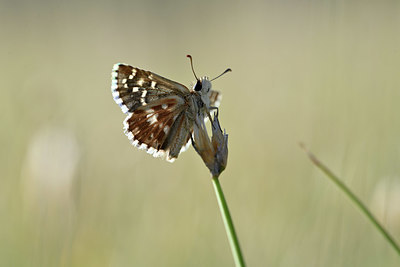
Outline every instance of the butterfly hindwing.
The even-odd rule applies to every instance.
[[[176,158],[175,147],[179,146],[180,142],[178,137],[180,129],[187,129],[187,127],[181,128],[188,124],[185,114],[185,101],[179,96],[173,95],[151,102],[150,104],[137,108],[134,112],[130,113],[124,122],[124,127],[125,133],[134,145],[142,149],[146,149],[148,153],[153,154],[153,156],[164,156],[166,153],[168,159]]]
[[[213,107],[219,107],[222,97],[221,93],[217,92],[219,91],[211,90],[210,99],[210,105]]]

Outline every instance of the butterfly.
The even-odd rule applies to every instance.
[[[114,100],[128,116],[124,121],[124,132],[133,145],[146,151],[156,157],[165,157],[168,161],[173,162],[181,152],[186,150],[191,143],[193,131],[201,128],[196,126],[196,119],[210,117],[210,111],[218,108],[221,97],[220,93],[211,89],[211,82],[232,69],[228,69],[212,80],[206,77],[197,78],[193,66],[192,57],[188,55],[193,73],[196,79],[191,90],[179,83],[168,79],[152,72],[128,65],[119,63],[114,65],[112,72],[112,80],[111,89]]]

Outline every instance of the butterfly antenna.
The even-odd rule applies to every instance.
[[[226,73],[229,72],[233,71],[229,68],[227,69],[222,73],[218,76],[214,78],[211,80],[209,81],[212,81],[220,77]]]
[[[194,70],[192,56],[191,55],[187,55],[187,56],[190,60],[192,71],[197,81],[198,80],[199,80],[196,75]]]

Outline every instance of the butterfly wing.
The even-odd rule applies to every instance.
[[[163,98],[172,94],[176,94],[181,96],[190,93],[189,89],[182,84],[172,81],[154,73],[130,66],[131,65],[119,64],[115,64],[112,73],[112,84],[111,89],[115,101],[121,108],[124,113],[132,112],[138,108],[161,98]]]
[[[124,122],[124,127],[125,133],[128,137],[133,145],[145,150],[149,153],[156,157],[167,156],[167,160],[172,161],[178,156],[182,146],[186,143],[192,127],[192,123],[186,118],[186,103],[180,96],[169,96],[138,108],[133,112],[128,115]]]
[[[213,107],[219,107],[222,97],[222,94],[220,92],[213,90],[211,90],[210,99],[210,105]]]
[[[166,156],[168,161],[172,161],[177,158],[180,152],[185,150],[188,146],[193,123],[187,118],[186,113],[189,104],[186,102],[185,97],[190,95],[190,91],[183,85],[167,79],[151,72],[142,70],[128,65],[120,64],[114,66],[112,77],[112,92],[116,103],[120,105],[124,113],[129,113],[124,122],[124,130],[133,145],[146,151],[156,157],[162,156]]]

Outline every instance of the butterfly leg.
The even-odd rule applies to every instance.
[[[210,114],[210,111],[214,110],[218,110],[217,111],[216,117],[217,115],[218,117],[219,109],[220,108],[211,106],[208,108],[206,108],[206,113],[208,117],[211,122],[213,121]]]
[[[218,118],[219,112],[219,108],[217,107],[210,107],[210,110],[216,110],[216,115]]]
[[[219,109],[220,108],[211,106],[210,109],[211,110],[217,110],[217,115],[219,111]]]

